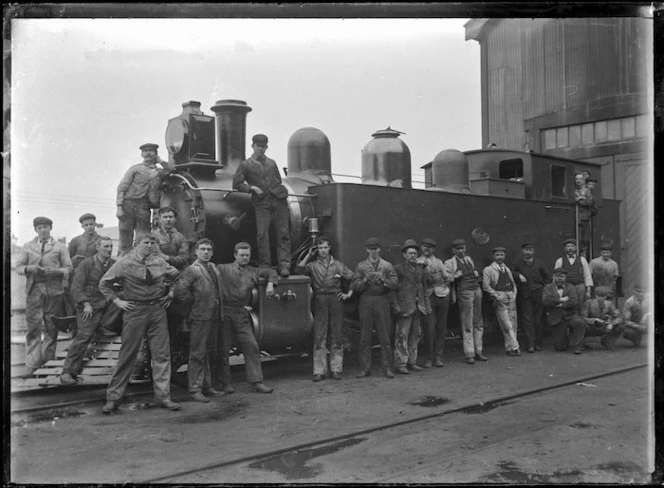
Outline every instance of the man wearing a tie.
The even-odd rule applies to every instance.
[[[505,353],[512,356],[521,356],[520,347],[517,339],[516,284],[510,270],[504,263],[507,250],[503,247],[497,247],[492,250],[494,262],[483,269],[483,279],[482,288],[491,298],[496,317],[504,336]]]
[[[482,314],[482,292],[478,282],[479,274],[475,268],[473,261],[466,253],[466,244],[464,239],[457,239],[452,242],[454,256],[446,261],[445,265],[454,275],[454,286],[452,290],[452,303],[458,300],[458,304],[462,329],[464,353],[468,364],[474,364],[476,360],[484,361],[488,359],[482,354],[483,348],[483,336],[484,326]]]
[[[37,217],[32,221],[37,237],[24,245],[13,266],[18,273],[27,277],[26,290],[26,320],[27,324],[26,345],[26,376],[30,376],[45,363],[55,357],[58,331],[50,317],[61,315],[64,305],[64,286],[72,269],[72,264],[66,245],[57,241],[50,235],[53,223],[48,217]],[[44,338],[42,341],[42,324],[44,329]]]
[[[175,298],[192,306],[187,319],[190,331],[190,342],[188,364],[188,387],[192,400],[203,403],[209,402],[208,396],[223,396],[225,392],[212,388],[222,383],[222,354],[220,329],[223,316],[222,278],[217,268],[210,262],[213,254],[213,242],[206,238],[197,241],[195,252],[197,259],[184,270],[175,287]]]
[[[68,350],[60,379],[61,383],[67,385],[76,384],[76,378],[83,368],[83,357],[99,326],[103,315],[108,303],[99,290],[99,283],[102,277],[115,262],[111,257],[114,246],[110,237],[100,237],[97,243],[97,253],[81,261],[77,268],[72,281],[71,291],[76,306],[77,322],[77,333]]]
[[[568,328],[572,331],[571,340],[574,354],[582,354],[585,329],[585,322],[577,312],[580,299],[576,286],[566,282],[568,271],[564,268],[560,267],[553,270],[553,283],[546,285],[543,290],[542,301],[545,310],[547,323],[551,328],[554,344],[554,350],[559,351],[567,350],[569,342]]]

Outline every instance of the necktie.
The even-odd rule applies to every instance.
[[[47,242],[45,241],[41,241],[41,252],[43,255],[45,248],[45,246]]]
[[[256,160],[257,159],[260,162],[265,162],[266,158],[265,156],[257,156]]]
[[[153,277],[144,259],[143,262],[143,263],[146,267],[146,278],[145,278],[147,286],[148,285],[152,285],[153,283]]]
[[[216,289],[218,290],[218,283],[216,278],[216,274],[214,272],[212,265],[206,262],[205,266],[208,273]]]
[[[505,273],[505,268],[504,266],[500,266],[500,269],[502,273]]]

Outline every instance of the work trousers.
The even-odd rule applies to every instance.
[[[567,319],[563,318],[560,323],[551,326],[551,328],[554,344],[554,349],[557,351],[566,351],[571,340],[571,345],[574,350],[581,350],[583,346],[583,339],[585,331],[585,324],[582,318],[576,314]],[[568,338],[568,329],[572,329],[571,337]]]
[[[606,341],[609,346],[611,347],[615,346],[616,341],[623,333],[625,329],[625,324],[614,325],[611,331],[607,332],[607,325],[591,325],[585,324],[585,337],[602,337],[602,342]]]
[[[93,316],[86,320],[82,318],[83,313],[80,310],[77,314],[77,333],[70,345],[67,354],[63,367],[63,373],[68,373],[74,375],[78,375],[81,371],[83,367],[83,359],[88,346],[93,339],[101,321],[103,314],[103,310],[98,310],[93,312]]]
[[[430,295],[431,308],[432,310],[430,314],[421,318],[424,322],[424,351],[427,358],[432,361],[436,359],[442,360],[444,349],[444,341],[447,334],[447,329],[448,315],[450,303],[450,296],[443,297],[439,297],[434,294]]]
[[[151,231],[151,223],[150,219],[151,215],[150,208],[150,204],[148,200],[139,200],[125,199],[122,206],[124,213],[124,218],[118,222],[119,236],[119,256],[123,256],[128,251],[132,248],[134,239],[134,229],[137,233],[145,233]]]
[[[26,298],[26,320],[27,324],[26,345],[26,368],[31,369],[38,369],[46,362],[55,358],[58,332],[52,320],[52,316],[59,316],[62,312],[65,298],[63,294],[52,296],[47,295],[44,284],[34,284]],[[43,340],[42,337],[42,327],[43,329]]]
[[[644,324],[637,327],[626,325],[623,332],[623,337],[628,340],[634,343],[635,346],[639,346],[641,344],[643,336],[647,333],[647,328]]]
[[[467,357],[474,357],[482,353],[483,347],[483,336],[484,326],[482,314],[482,293],[479,287],[474,290],[457,290],[457,299],[462,329],[464,355]]]
[[[188,368],[188,389],[190,393],[200,392],[204,389],[210,388],[212,384],[211,375],[211,365],[217,366],[220,361],[213,358],[218,349],[217,344],[221,322],[218,318],[209,320],[194,320],[190,321],[190,338]],[[214,377],[220,377],[216,373]]]
[[[215,388],[231,383],[231,374],[229,357],[230,350],[234,337],[236,342],[242,351],[244,358],[246,379],[248,383],[252,383],[263,382],[263,376],[260,358],[260,350],[253,329],[248,311],[242,307],[224,307],[224,317],[221,329],[221,385],[219,385],[215,374],[212,378],[212,383]]]
[[[170,398],[170,388],[171,368],[170,345],[166,315],[166,311],[158,303],[151,305],[137,303],[135,309],[123,312],[122,344],[120,350],[116,369],[107,388],[107,401],[121,401],[131,376],[132,370],[144,338],[147,334],[148,345],[151,355],[151,365],[154,394],[156,401],[162,401]]]
[[[290,255],[291,251],[290,242],[290,216],[287,199],[279,199],[271,194],[265,199],[254,203],[255,209],[257,232],[257,242],[259,266],[264,267],[271,267],[271,257],[269,233],[270,227],[270,223],[273,222],[275,231],[277,260],[280,267],[285,267],[290,268],[291,259]]]
[[[517,323],[517,318],[515,297],[513,293],[501,291],[497,291],[493,302],[493,306],[496,317],[503,333],[505,351],[514,351],[519,349],[519,344],[517,338],[517,333],[516,329]],[[510,301],[507,303],[503,302],[506,298]]]
[[[531,348],[537,346],[541,348],[544,329],[542,321],[543,319],[543,313],[542,296],[543,288],[530,291],[530,296],[517,300],[517,316],[525,335],[526,339],[527,347]]]
[[[392,348],[390,342],[391,319],[389,302],[387,296],[383,295],[377,296],[364,294],[360,296],[359,306],[360,326],[359,360],[361,369],[365,371],[371,371],[371,366],[372,330],[376,330],[381,346],[381,356],[382,368],[385,370],[392,370]]]
[[[583,307],[583,305],[586,300],[585,298],[586,294],[586,289],[585,284],[581,283],[579,284],[574,284],[573,286],[575,287],[577,294],[578,300],[578,304],[576,308],[575,309],[577,313],[581,313],[580,312]]]
[[[403,367],[407,365],[415,365],[417,360],[418,343],[421,337],[421,329],[419,311],[415,310],[412,314],[404,317],[398,317],[396,321],[395,341],[394,352],[394,364],[395,368]]]
[[[337,292],[327,294],[316,294],[314,298],[314,338],[313,361],[313,375],[326,375],[328,370],[327,343],[328,333],[330,338],[330,354],[329,365],[332,372],[341,373],[343,368],[343,351],[342,332],[344,312],[344,304],[338,299]]]

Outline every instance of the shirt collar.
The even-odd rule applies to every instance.
[[[328,266],[334,263],[334,260],[332,255],[330,254],[326,260],[319,257],[317,258],[318,262],[319,262],[324,265],[328,265]]]

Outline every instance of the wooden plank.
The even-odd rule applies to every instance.
[[[84,367],[80,374],[83,375],[97,376],[102,375],[112,375],[116,367],[98,367],[86,368]],[[58,376],[62,374],[63,368],[59,367],[54,368],[43,368],[35,372],[35,375],[52,376]]]
[[[107,385],[110,381],[112,375],[89,376],[85,376],[79,375],[78,378],[77,384],[71,386],[100,385]],[[59,377],[55,376],[56,377],[49,377],[41,379],[38,379],[36,384],[40,386],[65,386],[60,383]]]

